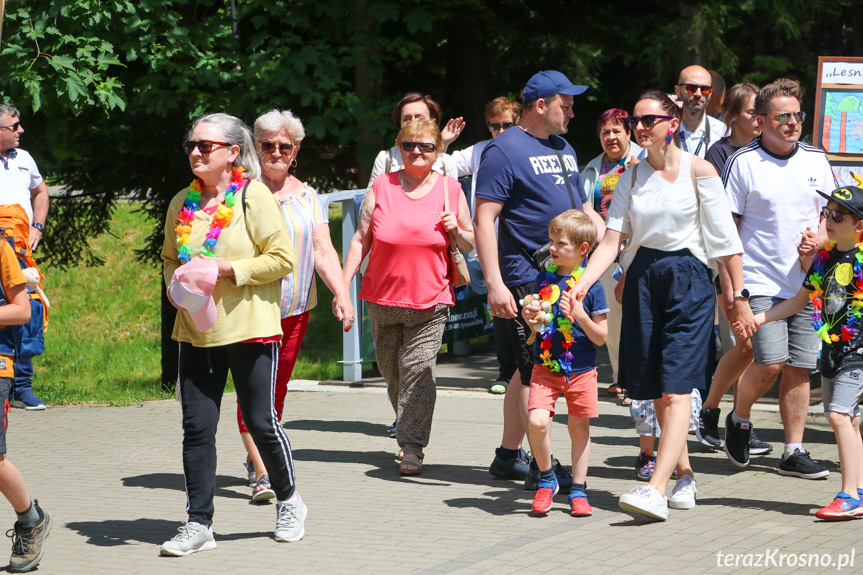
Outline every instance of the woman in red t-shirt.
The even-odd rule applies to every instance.
[[[375,345],[378,366],[387,383],[388,394],[397,416],[397,439],[401,452],[400,474],[416,475],[422,472],[423,449],[428,443],[436,395],[434,368],[450,306],[455,305],[448,251],[450,233],[461,251],[470,252],[475,244],[467,201],[457,180],[445,177],[431,169],[442,148],[441,134],[435,122],[419,118],[404,125],[396,140],[405,168],[399,171],[378,176],[367,193],[361,208],[358,227],[345,260],[344,273],[347,283],[352,279],[365,255],[371,250],[359,297],[367,302]],[[445,211],[445,193],[449,209]]]

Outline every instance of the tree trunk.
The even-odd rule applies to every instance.
[[[465,130],[451,150],[464,148],[468,144],[490,138],[485,119],[485,105],[494,97],[490,92],[488,47],[485,37],[483,24],[466,14],[449,19],[446,24],[447,36],[447,54],[446,71],[448,88],[447,92],[454,95],[454,100],[449,102],[443,113],[442,124],[452,117],[463,116],[467,123]]]
[[[354,64],[354,86],[359,102],[363,109],[373,108],[375,102],[381,97],[381,87],[379,82],[371,78],[370,71],[370,56],[378,51],[378,44],[371,39],[379,39],[381,34],[379,21],[369,16],[365,16],[367,0],[356,0],[354,11],[357,15],[355,39],[356,45],[356,56]],[[357,158],[357,182],[359,186],[365,187],[371,173],[373,154],[383,146],[383,138],[372,130],[372,118],[366,118],[362,123],[360,133],[358,137]]]
[[[168,299],[166,286],[160,275],[161,298],[161,383],[163,391],[173,394],[178,378],[178,369],[179,347],[177,342],[172,339],[172,334],[177,312]]]

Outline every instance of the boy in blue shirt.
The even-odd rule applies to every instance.
[[[812,325],[823,341],[821,360],[822,388],[824,411],[836,436],[842,479],[842,489],[831,504],[817,511],[816,518],[827,520],[842,520],[863,514],[863,442],[857,429],[860,423],[859,401],[863,392],[863,327],[860,322],[863,305],[863,199],[863,189],[849,186],[837,189],[828,195],[818,192],[830,201],[822,211],[829,241],[812,259],[812,264],[800,290],[795,296],[754,317],[758,325],[790,316],[800,311],[811,300],[816,311],[812,314]]]
[[[569,496],[571,516],[590,516],[592,511],[585,494],[585,483],[590,450],[589,419],[598,416],[598,395],[595,346],[604,345],[607,335],[606,315],[608,309],[603,288],[598,283],[593,286],[582,302],[572,302],[568,318],[560,308],[560,296],[574,284],[583,270],[584,259],[596,240],[597,230],[591,219],[581,211],[573,209],[554,217],[549,225],[550,249],[553,264],[538,275],[534,287],[536,295],[525,298],[522,315],[536,333],[534,348],[534,365],[530,382],[528,436],[541,476],[532,507],[536,514],[545,514],[551,509],[553,496],[558,492],[558,484],[552,469],[550,427],[555,411],[555,403],[562,392],[565,396],[569,415],[568,427],[572,443],[572,467],[573,481]]]

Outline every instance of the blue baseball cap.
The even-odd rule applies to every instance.
[[[560,72],[553,70],[547,70],[538,73],[531,77],[524,89],[523,94],[523,101],[527,102],[541,98],[545,98],[557,94],[576,96],[585,92],[589,87],[572,84],[566,76]]]

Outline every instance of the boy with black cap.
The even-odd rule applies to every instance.
[[[863,323],[861,319],[863,295],[863,189],[857,187],[841,187],[828,194],[817,192],[829,200],[822,212],[829,240],[813,259],[802,288],[795,296],[766,311],[755,315],[758,325],[787,317],[799,312],[811,300],[816,311],[812,314],[812,325],[822,340],[821,368],[824,411],[835,433],[839,454],[842,479],[842,489],[831,504],[817,511],[816,518],[828,520],[847,519],[863,513],[863,442],[857,429],[860,422],[859,400],[863,394]]]

